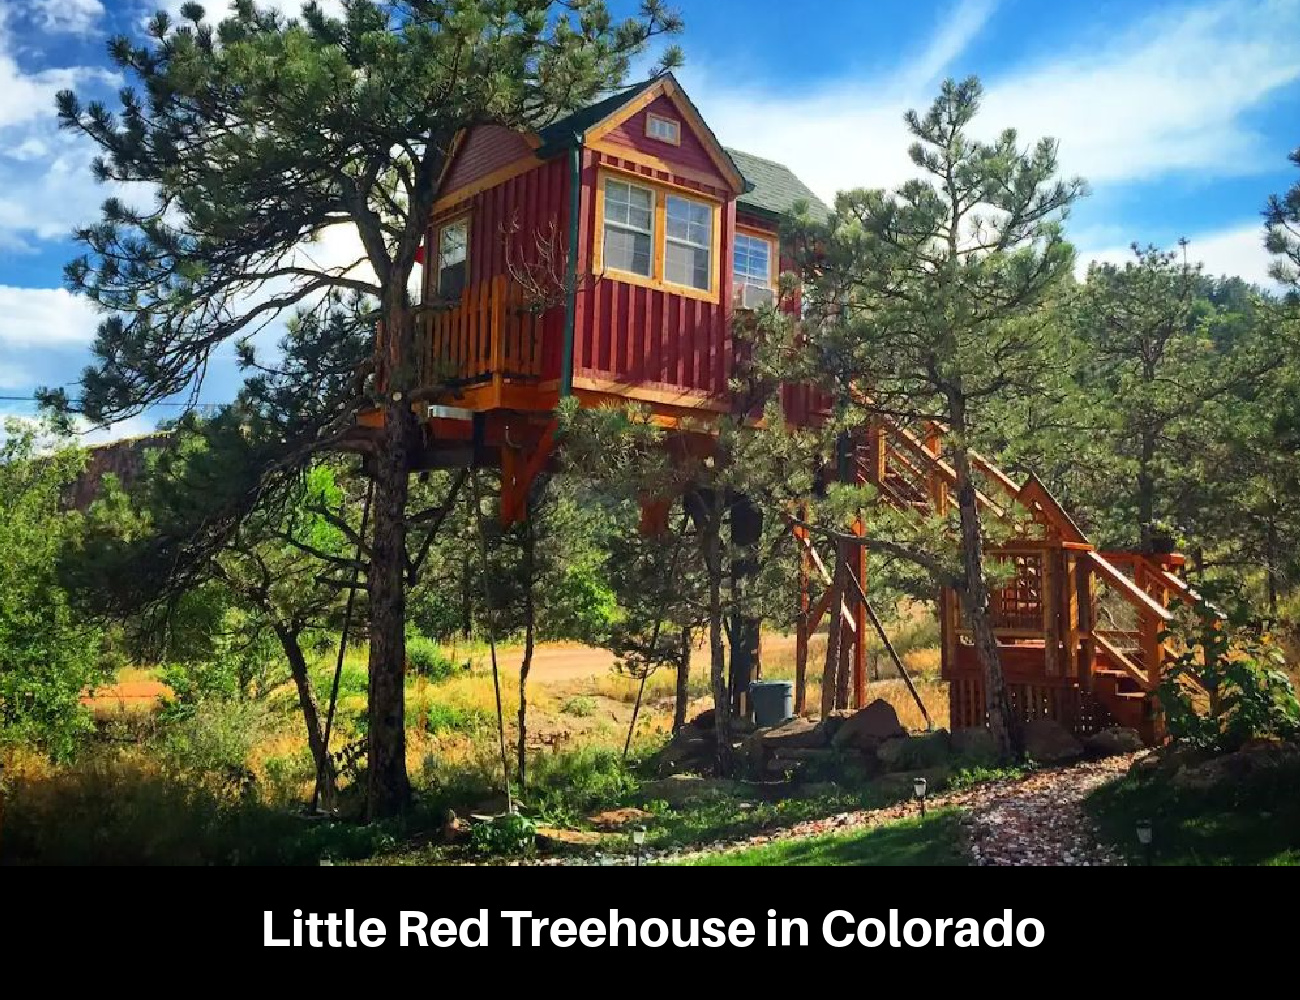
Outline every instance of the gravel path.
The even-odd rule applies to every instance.
[[[1108,846],[1099,843],[1091,823],[1082,808],[1082,801],[1097,787],[1123,775],[1139,754],[1132,754],[1036,773],[1021,781],[972,789],[971,800],[964,804],[968,810],[964,820],[972,863],[983,866],[1076,866],[1121,865],[1126,862]]]
[[[1091,790],[1126,773],[1136,759],[1148,751],[1032,773],[1028,778],[991,781],[965,790],[938,794],[927,800],[931,809],[954,807],[964,811],[963,823],[972,864],[983,866],[1080,866],[1123,865],[1124,860],[1098,840],[1081,804]],[[643,863],[666,862],[789,840],[865,829],[917,815],[916,802],[908,801],[873,810],[847,812],[802,822],[783,829],[712,845],[706,850],[665,852],[645,851]],[[634,857],[621,854],[537,857],[503,862],[509,865],[576,866],[622,866],[634,864]]]

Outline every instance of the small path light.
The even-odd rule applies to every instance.
[[[913,785],[914,794],[919,803],[920,817],[924,820],[926,813],[926,798],[928,783],[925,777],[918,776],[914,778]]]
[[[1152,862],[1152,856],[1154,833],[1151,819],[1139,819],[1136,825],[1136,833],[1137,839],[1142,848],[1145,862],[1149,867]]]
[[[632,839],[635,846],[635,866],[639,867],[641,863],[641,855],[646,836],[646,832],[644,828],[637,828],[632,833]]]

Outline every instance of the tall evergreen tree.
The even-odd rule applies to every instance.
[[[1084,190],[1083,181],[1057,179],[1057,144],[1046,138],[1025,151],[1011,128],[987,144],[969,134],[983,93],[977,79],[947,82],[928,112],[908,112],[912,161],[922,175],[894,191],[858,190],[840,193],[830,222],[806,226],[800,237],[810,316],[809,343],[819,369],[833,381],[840,426],[851,429],[881,415],[916,421],[935,420],[945,428],[945,450],[956,475],[956,520],[918,526],[896,519],[872,532],[872,545],[924,565],[940,584],[957,589],[985,676],[986,706],[991,729],[1005,755],[1013,751],[1012,719],[991,619],[972,440],[991,401],[1033,397],[1044,383],[1052,349],[1052,328],[1041,307],[1071,270],[1074,254],[1062,236],[1061,219]]]
[[[624,82],[632,58],[656,35],[680,31],[680,20],[657,0],[644,0],[636,16],[616,23],[601,0],[344,0],[342,18],[329,17],[312,1],[297,20],[236,0],[228,17],[214,26],[195,2],[182,7],[180,24],[160,12],[150,23],[148,43],[115,37],[109,44],[111,58],[133,85],[122,90],[118,112],[62,92],[57,102],[62,123],[100,146],[96,177],[148,189],[157,197],[147,209],[114,198],[105,203],[102,220],[77,232],[86,252],[67,266],[67,285],[110,313],[96,339],[97,363],[82,376],[82,408],[93,421],[117,420],[174,393],[196,389],[219,345],[253,334],[287,310],[320,308],[331,293],[360,293],[372,304],[376,338],[373,378],[285,446],[303,450],[330,448],[350,433],[356,410],[371,404],[383,412],[383,431],[372,444],[376,482],[370,568],[369,808],[375,817],[401,810],[410,796],[405,760],[403,685],[408,476],[418,430],[411,406],[420,397],[413,355],[417,314],[407,290],[435,197],[435,187],[460,129],[486,122],[521,128],[541,126]],[[308,244],[341,231],[354,235],[357,249],[340,261],[317,261]],[[663,62],[674,65],[680,54],[670,47]]]

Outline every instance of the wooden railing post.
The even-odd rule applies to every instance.
[[[504,275],[498,275],[493,279],[490,289],[489,307],[490,311],[489,331],[490,341],[490,354],[489,369],[494,387],[499,392],[504,380],[505,360],[504,342],[506,310],[506,279]]]

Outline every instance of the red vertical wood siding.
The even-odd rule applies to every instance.
[[[556,237],[567,248],[569,191],[567,157],[557,157],[439,212],[425,240],[431,249],[425,276],[425,296],[431,298],[437,255],[436,231],[441,224],[469,214],[469,284],[473,286],[509,272],[508,259],[516,263],[538,261],[538,240]],[[543,316],[542,379],[554,379],[559,375],[564,330],[564,304],[549,309]]]
[[[614,276],[588,275],[579,294],[575,320],[575,346],[574,367],[576,376],[631,384],[648,389],[668,391],[684,390],[726,401],[731,363],[730,319],[732,295],[731,249],[735,223],[735,202],[727,200],[721,212],[719,295],[716,303],[620,281]],[[675,184],[717,198],[730,198],[726,191],[670,174],[588,151],[584,156],[580,259],[589,261],[599,221],[594,215],[597,178],[601,162],[635,171],[648,179]]]
[[[719,188],[726,188],[726,183],[705,146],[668,97],[660,96],[647,107],[632,116],[601,137],[601,143],[624,147],[683,167],[715,177]],[[646,136],[647,118],[650,113],[680,122],[680,146]]]
[[[440,188],[440,195],[445,196],[482,178],[501,168],[531,155],[532,148],[522,134],[506,127],[491,125],[473,127],[465,137]]]

